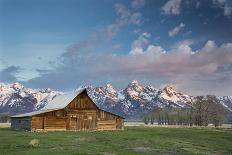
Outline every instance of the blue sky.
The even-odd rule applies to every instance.
[[[169,84],[175,85],[179,89],[196,95],[201,94],[232,95],[232,72],[232,0],[162,0],[158,1],[148,0],[133,0],[129,1],[119,0],[68,0],[0,0],[0,81],[8,83],[19,81],[29,87],[38,88],[50,87],[56,89],[65,91],[74,89],[80,85],[87,84],[92,84],[96,86],[112,83],[118,89],[122,88],[135,78],[143,84],[151,84],[157,87],[162,87]]]

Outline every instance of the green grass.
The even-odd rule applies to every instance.
[[[142,154],[217,154],[232,154],[232,129],[190,128],[168,128],[156,127],[152,128],[140,127],[126,127],[124,131],[109,131],[87,132],[33,132],[15,131],[5,128],[0,129],[0,154],[28,155],[39,154],[45,155],[60,154],[64,154],[68,155],[73,154]],[[39,139],[40,143],[40,147],[33,148],[27,146],[32,139]]]

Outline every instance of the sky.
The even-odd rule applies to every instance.
[[[0,82],[9,83],[19,81],[28,87],[37,88],[52,88],[58,90],[67,91],[75,89],[81,85],[103,86],[110,82],[118,89],[122,89],[132,80],[136,79],[143,85],[152,85],[159,88],[169,85],[175,86],[179,90],[196,95],[204,95],[208,94],[219,95],[232,95],[232,0],[226,0],[104,0],[19,0],[0,0]]]

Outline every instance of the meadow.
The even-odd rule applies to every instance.
[[[15,131],[8,128],[0,128],[0,155],[23,155],[44,154],[42,155],[63,154],[69,155],[76,154],[101,154],[105,155],[128,154],[181,154],[187,155],[188,154],[232,154],[232,129],[226,128],[178,128],[156,127],[146,127],[138,126],[134,127],[130,126],[131,127],[125,127],[124,131],[114,131],[74,132],[73,131],[67,132],[62,131],[46,132],[37,132]],[[33,139],[39,139],[39,146],[33,147],[27,144]]]

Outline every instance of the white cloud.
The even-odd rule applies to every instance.
[[[133,13],[130,18],[130,22],[133,24],[137,25],[141,25],[142,19],[141,21],[142,17],[141,13],[137,12],[135,13]]]
[[[224,13],[224,15],[228,17],[231,16],[232,12],[232,4],[231,6],[232,3],[229,2],[229,0],[213,0],[213,2],[215,5],[215,6],[220,8],[223,9]]]
[[[145,0],[133,0],[131,3],[132,8],[138,9],[139,8],[143,7],[145,4]]]
[[[181,10],[181,0],[170,0],[166,3],[165,4],[162,8],[164,14],[169,15],[179,15]]]
[[[130,51],[130,54],[133,55],[138,55],[143,54],[143,48],[142,48],[134,47],[136,48],[132,48],[134,49]]]
[[[161,46],[149,45],[146,50],[145,53],[151,55],[155,56],[159,56],[163,54],[166,54],[166,52]]]
[[[208,41],[207,42],[203,48],[202,47],[202,51],[206,51],[209,52],[215,50],[216,50],[217,47],[216,46],[215,42],[210,40]]]
[[[196,6],[194,7],[199,8],[200,6],[200,1],[196,1]]]
[[[131,46],[131,49],[130,54],[135,55],[139,54],[143,54],[143,48],[150,42],[149,39],[151,36],[149,33],[145,32],[139,36],[137,40],[136,38],[135,42],[134,40]]]
[[[185,26],[185,24],[184,23],[180,23],[179,25],[175,27],[171,30],[168,32],[169,36],[172,37],[176,36]]]
[[[190,30],[183,34],[184,37],[188,36],[192,34],[192,31]]]
[[[121,4],[115,4],[115,10],[117,14],[118,15],[120,20],[118,20],[118,23],[122,25],[129,24],[131,24],[140,25],[142,21],[141,22],[142,18],[140,17],[142,17],[141,13],[137,12],[133,12],[126,7],[125,5]]]
[[[114,23],[112,23],[103,27],[99,29],[84,40],[83,40],[76,44],[83,44],[83,42],[85,42],[84,44],[94,44],[95,42],[99,42],[103,40],[109,40],[111,39],[124,27],[131,24],[132,25],[137,25],[137,26],[141,25],[142,21],[142,14],[139,12],[135,12],[129,9],[124,5],[120,3],[118,3],[114,5],[114,8],[117,15],[118,16]],[[73,48],[74,50],[76,46],[74,44]]]

